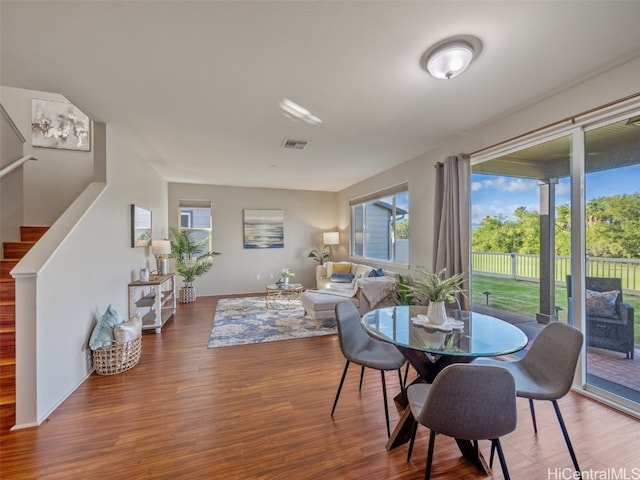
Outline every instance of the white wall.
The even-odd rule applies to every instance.
[[[0,178],[0,241],[19,241],[19,227],[22,223],[23,211],[23,167],[19,167]],[[4,107],[0,116],[0,168],[6,167],[23,156],[23,140],[11,121],[6,117]]]
[[[106,155],[107,185],[93,184],[70,206],[12,272],[17,278],[16,291],[18,307],[17,316],[17,423],[19,427],[41,423],[91,372],[91,353],[87,345],[93,326],[110,303],[124,316],[128,316],[127,284],[138,275],[140,268],[155,264],[148,248],[131,248],[130,243],[130,204],[135,203],[154,211],[153,224],[154,237],[166,230],[167,184],[149,165],[128,148],[123,135],[115,128],[107,126],[95,143],[97,148]],[[28,300],[33,294],[37,294],[37,303]]]
[[[294,281],[310,288],[315,288],[315,261],[307,257],[308,253],[322,243],[322,232],[335,229],[336,207],[336,194],[327,192],[233,187],[169,183],[169,224],[178,226],[179,200],[209,200],[212,204],[213,234],[213,249],[222,253],[215,257],[213,269],[194,283],[198,295],[214,295],[234,293],[252,293],[264,291],[265,285],[278,279],[280,270],[286,266],[296,273]],[[284,212],[284,249],[243,249],[243,209],[278,209]]]
[[[23,222],[27,225],[51,225],[93,179],[94,148],[88,152],[36,147],[31,146],[31,99],[39,99],[68,102],[66,98],[58,94],[1,86],[0,91],[1,102],[24,137],[27,141],[24,146],[24,155],[32,155],[38,158],[38,162],[27,162],[24,167],[24,193]]]
[[[640,92],[640,58],[623,65],[616,69],[583,82],[533,106],[523,109],[483,127],[478,128],[452,140],[442,147],[427,153],[339,192],[337,201],[338,211],[337,223],[342,233],[341,240],[343,253],[348,252],[349,200],[405,181],[409,183],[410,201],[410,269],[414,271],[417,264],[432,268],[435,176],[434,164],[444,160],[447,156],[476,151],[588,110],[628,96]],[[464,115],[464,106],[456,106],[460,111]]]

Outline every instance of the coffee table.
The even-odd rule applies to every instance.
[[[290,309],[300,307],[300,296],[304,289],[303,285],[298,283],[282,284],[278,283],[267,284],[265,293],[266,307],[269,309]]]

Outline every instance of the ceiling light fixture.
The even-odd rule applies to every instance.
[[[285,116],[286,117],[295,120],[300,120],[308,124],[312,124],[313,125],[322,123],[322,120],[313,114],[307,109],[290,100],[286,98],[284,98],[279,102],[279,106]]]
[[[428,49],[423,55],[421,59],[421,65],[433,78],[448,80],[461,74],[479,54],[482,48],[482,43],[478,38],[471,36],[461,36],[447,39],[440,42]]]

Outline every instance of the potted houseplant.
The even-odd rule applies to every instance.
[[[307,258],[312,258],[317,261],[319,265],[323,265],[325,261],[330,261],[332,258],[330,247],[330,245],[325,245],[321,248],[317,248],[310,251]]]
[[[464,279],[464,274],[462,273],[447,277],[447,269],[442,269],[439,273],[434,273],[421,266],[417,266],[419,277],[408,287],[414,302],[420,305],[428,305],[428,309],[427,316],[430,322],[437,324],[443,324],[447,317],[445,303],[452,303],[456,301],[456,294],[466,295],[461,285]]]
[[[281,284],[285,285],[286,286],[289,282],[289,278],[294,277],[295,273],[290,271],[289,267],[286,267],[281,270],[280,274],[281,280]]]
[[[208,242],[208,237],[198,241],[194,239],[193,232],[189,230],[181,230],[170,226],[169,232],[171,247],[171,256],[175,261],[177,273],[183,278],[184,286],[180,289],[178,299],[180,303],[190,303],[196,301],[196,293],[193,284],[194,280],[208,272],[212,266],[213,256],[221,254],[219,252],[207,251],[206,247]]]

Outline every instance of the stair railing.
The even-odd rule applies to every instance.
[[[30,160],[37,161],[37,158],[31,155],[27,155],[22,157],[0,170],[0,178],[4,177],[4,176],[22,165],[26,162]]]

